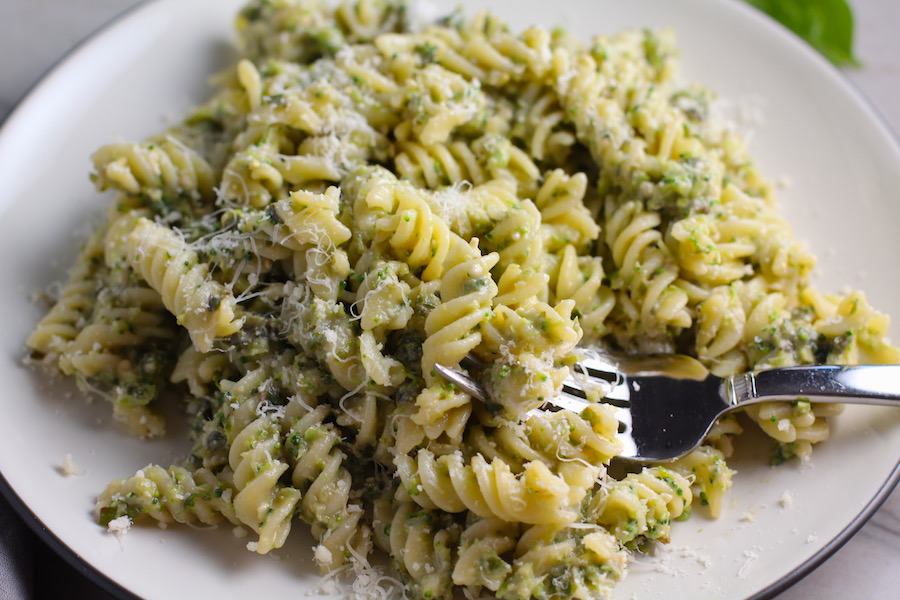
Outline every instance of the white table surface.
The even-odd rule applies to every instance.
[[[142,0],[1,0],[0,5],[0,123],[40,76],[73,47],[117,14]],[[895,491],[862,529],[840,550],[816,570],[791,588],[777,596],[777,600],[830,600],[900,598],[900,491]],[[857,54],[864,66],[860,69],[845,70],[846,75],[871,102],[895,132],[900,132],[900,10],[899,0],[851,0],[857,19]],[[89,599],[90,586],[86,585],[77,596]],[[96,598],[107,597],[97,591]]]

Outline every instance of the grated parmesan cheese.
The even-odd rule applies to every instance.
[[[325,546],[320,544],[314,547],[314,557],[317,563],[324,565],[328,565],[332,563],[333,557],[331,551],[326,548]]]
[[[77,476],[82,476],[86,475],[86,471],[82,470],[74,461],[71,454],[66,454],[62,463],[59,469],[59,472],[66,477]]]
[[[785,490],[785,491],[779,499],[779,504],[784,508],[790,507],[793,503],[793,496],[789,490]]]
[[[108,532],[115,534],[121,546],[124,548],[124,536],[133,524],[132,520],[127,516],[124,515],[112,520],[108,523],[107,528]]]
[[[738,572],[738,577],[742,578],[746,578],[748,576],[747,572],[752,563],[759,559],[759,554],[754,550],[760,550],[757,546],[755,549],[745,550],[741,555],[746,559],[744,563],[741,567]]]

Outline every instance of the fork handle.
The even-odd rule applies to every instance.
[[[823,365],[819,366],[785,367],[733,376],[726,381],[726,394],[732,405],[760,402],[765,400],[807,398],[813,402],[865,404],[900,406],[900,365],[868,365],[846,366]]]

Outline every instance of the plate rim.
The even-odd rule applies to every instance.
[[[877,491],[851,521],[796,568],[745,599],[750,600],[768,600],[790,588],[823,564],[847,543],[870,520],[900,483],[900,456]],[[0,470],[0,493],[19,518],[40,541],[44,543],[79,573],[106,592],[124,600],[137,600],[141,598],[80,556],[76,550],[60,539],[22,499]],[[741,12],[784,40],[790,40],[797,49],[816,61],[832,82],[842,87],[861,109],[874,119],[896,153],[900,157],[900,133],[894,130],[878,108],[851,79],[811,48],[796,34],[767,15],[737,0],[723,0],[734,10]],[[5,118],[0,123],[0,144],[34,97],[60,73],[65,70],[72,59],[110,31],[154,6],[171,0],[143,0],[120,11],[90,32],[49,65],[11,107]]]

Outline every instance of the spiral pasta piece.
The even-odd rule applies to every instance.
[[[590,521],[604,526],[624,545],[633,546],[642,539],[668,541],[671,522],[681,516],[690,506],[692,499],[690,482],[676,471],[659,466],[643,468],[640,472],[629,474],[623,480],[607,482],[592,500],[589,509]]]
[[[335,19],[342,29],[347,40],[354,43],[370,42],[383,33],[394,31],[402,27],[403,23],[405,6],[403,4],[381,0],[360,0],[356,2],[344,1],[335,9]]]
[[[501,459],[515,469],[522,469],[527,462],[540,461],[547,465],[553,472],[559,472],[563,465],[569,463],[590,467],[606,464],[621,451],[621,443],[616,438],[618,424],[613,409],[603,404],[591,404],[579,415],[569,411],[529,413],[522,424],[503,422],[494,428],[479,426],[473,427],[466,439],[467,443],[488,460]]]
[[[234,493],[233,487],[226,481],[201,468],[193,472],[179,466],[172,466],[166,469],[157,465],[148,465],[130,477],[111,482],[97,500],[96,510],[100,523],[105,526],[112,520],[125,516],[133,521],[146,516],[162,523],[177,523],[215,525],[226,520],[236,525],[240,524],[231,501]]]
[[[520,97],[516,125],[510,133],[511,137],[522,140],[523,144],[534,158],[556,165],[564,164],[577,140],[574,129],[566,116],[555,90],[532,81],[524,89]]]
[[[229,451],[229,463],[234,473],[233,481],[236,492],[233,499],[235,514],[240,521],[258,533],[259,539],[254,549],[260,554],[264,554],[283,545],[290,531],[292,518],[302,493],[296,489],[282,484],[278,481],[290,466],[280,458],[281,450],[280,426],[272,417],[262,416],[243,428],[232,440]]]
[[[701,505],[708,506],[712,517],[717,518],[721,513],[723,496],[731,488],[731,479],[735,472],[726,466],[722,452],[708,445],[703,445],[671,464],[671,470],[681,473],[687,478],[693,478],[691,485],[693,491],[693,495],[699,498]]]
[[[454,561],[454,550],[458,542],[460,533],[458,525],[435,511],[423,510],[414,503],[379,498],[375,503],[375,516],[376,530],[382,531],[378,538],[380,546],[389,553],[406,582],[406,590],[412,599],[451,599],[453,594],[452,577]]]
[[[91,158],[94,164],[93,180],[98,190],[112,189],[143,198],[152,205],[172,204],[180,199],[207,200],[213,197],[216,175],[209,163],[201,155],[171,135],[139,144],[130,143],[112,144],[104,146],[95,152]]]
[[[41,355],[54,355],[62,351],[75,339],[86,323],[95,303],[98,286],[97,276],[103,258],[105,230],[101,228],[94,232],[82,246],[77,259],[68,276],[68,280],[62,288],[56,301],[47,314],[39,321],[26,341],[26,345],[33,351]]]
[[[291,192],[290,197],[275,203],[275,210],[287,232],[284,238],[280,236],[279,243],[293,250],[302,250],[309,246],[337,247],[349,240],[352,232],[337,218],[339,207],[339,189],[331,185],[323,194],[316,194],[301,190]]]
[[[129,143],[106,145],[92,155],[95,173],[94,180],[99,190],[116,189],[128,194],[144,196],[149,202],[159,202],[179,196],[197,196],[208,199],[212,197],[215,180],[213,169],[203,157],[174,137],[168,136],[156,141],[151,141],[140,144]]]
[[[342,464],[346,456],[339,448],[340,434],[333,425],[323,422],[329,412],[325,406],[320,406],[315,409],[295,417],[285,436],[285,446],[292,465],[291,482],[303,494],[299,509],[304,518],[312,524],[312,531],[322,549],[316,551],[316,559],[321,570],[326,573],[338,567],[350,558],[351,552],[366,556],[370,545],[370,531],[362,521],[365,512],[359,503],[350,499],[351,489],[351,476]],[[291,406],[288,410],[295,411],[298,407]]]
[[[123,221],[131,221],[131,211],[117,217],[112,211],[113,221],[96,233],[82,250],[77,264],[54,307],[41,321],[26,342],[42,360],[68,375],[74,375],[83,389],[98,392],[113,402],[113,416],[138,438],[160,437],[165,430],[164,418],[149,406],[156,398],[165,380],[170,363],[167,353],[175,338],[175,329],[157,293],[135,278],[129,266],[118,264],[108,256],[111,245],[110,241]]]
[[[409,83],[410,87],[409,98],[406,107],[412,127],[412,133],[420,143],[426,146],[445,143],[454,130],[464,125],[477,116],[485,107],[485,100],[479,85],[474,85],[464,78],[434,65],[429,65],[413,74]]]
[[[333,27],[326,4],[320,0],[304,0],[300,2],[287,0],[253,0],[245,5],[238,15],[236,27],[240,44],[245,55],[255,62],[262,63],[269,59],[306,62],[325,52],[336,52],[345,42],[343,35]]]
[[[394,160],[397,172],[402,178],[410,181],[420,188],[436,189],[466,181],[475,185],[480,185],[488,179],[489,173],[470,144],[464,141],[457,140],[442,144],[423,145],[412,141],[405,141],[398,144],[398,152]]]
[[[485,250],[497,252],[498,258],[497,271],[502,273],[497,284],[502,290],[494,300],[495,305],[504,305],[516,308],[544,295],[547,284],[547,275],[542,272],[543,266],[544,248],[541,237],[541,215],[530,199],[514,205],[485,236]]]
[[[433,439],[446,432],[452,439],[460,439],[471,405],[468,395],[442,382],[434,370],[434,365],[457,366],[481,341],[480,327],[488,318],[492,298],[498,291],[490,276],[490,270],[497,261],[496,254],[482,256],[472,247],[460,240],[449,250],[445,263],[446,270],[440,285],[441,302],[425,319],[425,339],[422,350],[422,370],[427,387],[416,398],[417,411],[412,417],[413,421],[424,428],[428,437]]]
[[[471,592],[485,588],[496,593],[512,572],[512,566],[502,557],[515,549],[520,533],[520,524],[506,522],[500,519],[487,518],[478,520],[474,523],[467,526],[461,533],[458,554],[452,573],[452,580],[455,585],[465,586]]]
[[[697,355],[701,360],[712,361],[732,350],[740,344],[744,336],[746,317],[742,306],[733,289],[726,287],[720,287],[714,289],[709,296],[698,306],[697,333]]]
[[[359,312],[359,324],[362,331],[359,337],[361,349],[360,359],[370,379],[379,385],[397,387],[406,377],[406,370],[401,362],[385,354],[383,350],[389,332],[403,329],[409,322],[414,310],[409,297],[411,292],[410,285],[399,279],[409,271],[405,264],[393,261],[385,263],[377,262],[367,274],[357,293],[357,300],[355,306],[361,305]]]
[[[234,298],[223,285],[210,278],[205,265],[198,262],[196,253],[189,249],[186,243],[170,230],[149,220],[141,219],[128,239],[128,261],[135,269],[161,296],[166,307],[188,331],[195,346],[200,352],[208,352],[212,347],[214,338],[227,336],[238,332],[244,320],[235,316],[236,303]]]
[[[616,302],[614,293],[604,282],[605,274],[601,258],[592,256],[579,256],[574,246],[567,244],[557,256],[557,262],[550,272],[548,284],[550,290],[549,301],[555,303],[570,299],[575,305],[572,316],[577,318],[580,327],[583,332],[582,343],[587,344],[597,341],[609,330],[606,321]]]
[[[763,431],[778,443],[773,461],[778,462],[795,455],[807,459],[811,452],[811,446],[828,438],[831,432],[826,419],[841,413],[844,406],[837,404],[817,404],[813,406],[807,399],[799,398],[792,402],[766,402],[748,406],[745,410],[746,414],[761,427]]]
[[[541,229],[544,239],[544,244],[548,252],[556,252],[565,246],[570,244],[582,250],[600,237],[600,229],[584,202],[587,185],[587,176],[582,172],[568,177],[562,169],[557,169],[545,175],[543,183],[535,196],[535,204],[541,215]]]
[[[469,510],[482,517],[522,523],[554,523],[569,522],[575,518],[574,508],[570,503],[570,486],[562,477],[555,475],[540,461],[527,463],[519,475],[514,474],[506,463],[498,459],[488,462],[478,454],[467,462],[459,452],[437,457],[428,450],[418,450],[416,459],[406,456],[396,457],[395,462],[406,495],[423,508],[438,509],[453,513]]]
[[[604,597],[610,594],[615,583],[624,577],[627,567],[627,558],[614,536],[599,528],[577,528],[558,525],[534,525],[524,532],[517,544],[512,565],[512,573],[500,587],[498,597],[516,600],[525,600],[529,598],[556,598],[564,595],[574,597]]]
[[[453,234],[445,222],[435,217],[425,201],[414,189],[398,184],[382,184],[372,189],[365,198],[370,209],[374,209],[386,215],[378,219],[376,226],[380,238],[386,241],[391,253],[411,266],[420,276],[423,281],[429,281],[441,277],[445,270],[444,264],[451,247],[455,245],[467,245],[464,241]]]
[[[447,222],[452,232],[466,240],[476,236],[486,241],[490,229],[495,226],[511,212],[518,209],[517,182],[510,176],[501,176],[470,187],[462,185],[423,194],[425,200],[436,215]]]
[[[644,211],[637,203],[629,203],[615,210],[607,224],[606,241],[619,272],[613,279],[613,288],[617,293],[617,303],[612,316],[623,322],[622,343],[631,344],[641,343],[636,338],[660,339],[660,343],[667,343],[670,330],[678,331],[690,326],[693,320],[687,309],[689,297],[678,285],[678,272],[657,228],[660,224],[659,214]]]
[[[223,353],[212,353],[204,354],[197,351],[193,346],[189,346],[180,355],[173,369],[170,379],[173,383],[186,383],[191,394],[196,397],[201,397],[208,394],[211,386],[226,378],[230,373],[232,367],[229,357]]]

